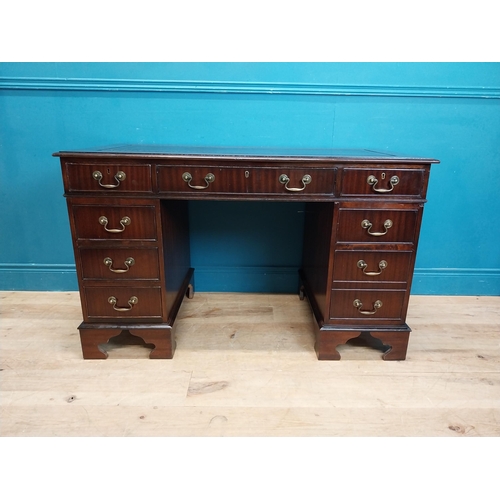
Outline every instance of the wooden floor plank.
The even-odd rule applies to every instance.
[[[379,351],[352,345],[340,346],[341,362],[317,361],[314,349],[314,330],[309,305],[296,296],[251,294],[195,294],[194,299],[184,301],[177,322],[177,349],[173,360],[148,360],[149,350],[138,346],[115,346],[107,360],[82,360],[77,327],[81,320],[79,297],[75,292],[0,292],[0,435],[5,436],[500,436],[500,297],[453,297],[411,296],[407,323],[413,328],[406,361],[383,362]]]
[[[63,412],[59,406],[19,406],[1,409],[3,436],[102,436],[125,437],[174,436],[182,437],[213,436],[232,436],[259,437],[284,436],[321,437],[334,436],[353,437],[362,436],[425,437],[498,436],[498,423],[500,419],[499,408],[465,409],[421,409],[365,408],[361,409],[345,408],[287,408],[246,407],[244,411],[226,406],[218,407],[171,407],[75,406],[71,405]]]

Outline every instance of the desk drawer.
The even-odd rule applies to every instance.
[[[157,169],[158,183],[159,192],[200,194],[209,193],[246,193],[248,190],[248,178],[244,176],[248,169],[242,168],[227,168],[216,166],[205,166],[201,165],[197,166],[190,165],[174,166],[165,166],[159,165]]]
[[[102,164],[98,163],[71,163],[69,162],[65,164],[65,174],[64,179],[67,192],[85,191],[90,192],[103,192],[110,194],[124,192],[152,192],[151,165],[149,164],[138,165],[105,163]]]
[[[157,171],[159,192],[201,194],[208,193],[231,194],[276,194],[285,196],[290,195],[327,194],[332,195],[334,191],[335,177],[335,168],[292,168],[287,165],[275,168],[264,168],[203,166],[186,165],[182,166],[165,166],[159,165]]]
[[[292,168],[285,166],[274,168],[263,169],[256,172],[253,188],[255,192],[261,193],[280,194],[284,196],[288,196],[293,194],[303,196],[314,194],[323,194],[333,195],[335,182],[335,169],[325,168]]]
[[[334,254],[334,282],[350,282],[359,286],[359,283],[398,283],[404,288],[409,278],[410,265],[413,255],[413,251],[382,251],[360,250],[336,250]]]
[[[99,287],[84,287],[83,293],[87,315],[86,320],[102,320],[111,319],[134,320],[160,320],[162,316],[161,287],[127,287],[113,286]]]
[[[386,167],[381,165],[373,168],[351,168],[347,167],[343,169],[340,194],[344,196],[372,196],[376,197],[387,196],[404,196],[425,197],[424,189],[425,169],[421,168],[408,168],[406,169]]]
[[[403,309],[406,292],[402,290],[348,289],[332,289],[330,308],[330,319],[344,320],[354,320],[369,323],[376,323],[380,321],[391,321],[397,323],[403,323]]]
[[[135,280],[139,279],[146,280],[157,280],[160,278],[159,273],[159,263],[158,248],[123,248],[111,247],[109,248],[80,248],[80,254],[82,269],[82,279],[87,280]]]
[[[141,240],[156,240],[157,236],[156,223],[156,211],[155,206],[125,206],[103,205],[81,205],[73,204],[73,215],[77,239]]]
[[[419,210],[417,209],[394,209],[374,208],[370,209],[358,208],[339,208],[337,242],[384,243],[391,242],[414,243]]]

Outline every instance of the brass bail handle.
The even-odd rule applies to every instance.
[[[368,220],[366,219],[361,222],[361,225],[363,229],[367,229],[368,234],[372,236],[379,237],[384,235],[387,234],[389,228],[391,228],[393,224],[393,222],[389,219],[386,220],[383,225],[386,231],[382,232],[371,232],[372,225],[374,225]]]
[[[113,261],[110,257],[106,257],[103,262],[109,269],[111,271],[115,273],[125,273],[129,271],[131,266],[135,265],[135,260],[131,257],[128,258],[124,261],[125,269],[115,269],[111,266],[113,266]]]
[[[381,188],[376,188],[377,182],[378,184],[378,180],[374,175],[370,175],[367,179],[367,183],[372,186],[372,190],[378,193],[387,193],[393,191],[394,187],[394,186],[398,184],[400,179],[397,175],[392,176],[389,181],[390,188],[389,189]],[[385,176],[385,174],[383,174],[383,179]]]
[[[284,185],[285,189],[292,192],[296,192],[303,191],[306,187],[306,185],[310,184],[312,180],[311,176],[307,174],[303,176],[301,180],[303,187],[301,188],[296,188],[288,187],[289,181],[290,183],[290,178],[285,174],[281,174],[279,178],[279,182]]]
[[[120,221],[120,225],[122,226],[122,229],[110,229],[107,227],[108,221],[107,217],[103,216],[99,217],[99,223],[104,226],[104,228],[107,232],[114,233],[120,233],[124,231],[126,226],[130,225],[131,221],[131,219],[127,216],[123,217]]]
[[[365,271],[368,266],[368,264],[363,260],[359,260],[357,263],[357,267],[361,269],[362,269],[363,274],[367,276],[375,276],[380,275],[383,271],[383,270],[387,268],[388,264],[385,260],[381,260],[379,263],[378,268],[379,266],[379,270],[378,272],[374,271]]]
[[[103,184],[101,183],[103,176],[103,175],[100,171],[96,170],[97,171],[94,171],[92,175],[94,179],[98,181],[99,185],[100,186],[107,189],[113,189],[119,187],[120,183],[126,179],[126,174],[122,171],[118,171],[114,176],[114,177],[117,182],[117,184]]]
[[[117,301],[116,297],[112,296],[111,295],[108,299],[108,303],[110,303],[113,307],[113,309],[119,312],[126,312],[132,310],[133,306],[137,304],[139,299],[135,296],[130,297],[128,301],[129,307],[120,307],[116,305]]]
[[[211,173],[208,173],[204,178],[206,184],[205,186],[193,185],[191,184],[192,176],[189,172],[186,172],[182,174],[182,179],[187,183],[190,188],[200,190],[207,189],[211,182],[212,184],[215,180],[215,175]]]
[[[356,309],[357,307],[358,312],[364,315],[374,315],[383,305],[382,301],[378,300],[375,301],[373,305],[373,309],[369,311],[365,310],[362,310],[363,304],[360,299],[356,299],[353,301],[353,305]]]

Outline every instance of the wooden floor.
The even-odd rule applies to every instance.
[[[380,351],[358,346],[342,346],[342,361],[317,361],[313,346],[313,325],[308,303],[290,295],[232,294],[195,294],[194,299],[184,301],[177,323],[177,349],[173,360],[148,360],[149,349],[137,345],[112,348],[108,360],[82,360],[77,326],[82,321],[78,293],[0,292],[1,404],[1,436],[458,436],[500,436],[500,297],[461,297],[411,296],[407,321],[412,330],[406,361],[382,361]]]

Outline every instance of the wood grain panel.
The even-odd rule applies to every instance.
[[[424,182],[426,171],[424,168],[417,168],[407,165],[403,168],[394,166],[377,164],[367,167],[363,165],[357,165],[357,168],[347,167],[342,170],[342,176],[340,193],[342,196],[349,195],[357,195],[378,197],[385,196],[395,197],[402,196],[414,196],[425,197]],[[395,184],[390,192],[378,192],[374,189],[391,189],[390,179],[397,175],[399,182]],[[366,181],[371,175],[377,179],[377,183],[373,186]]]
[[[292,194],[298,194],[305,196],[312,194],[333,194],[335,182],[335,169],[331,168],[330,169],[316,168],[305,166],[294,165],[293,168],[289,165],[284,165],[274,168],[263,168],[256,171],[256,180],[253,188],[254,192],[280,194],[286,196]],[[281,175],[286,175],[289,179],[288,185],[281,183],[279,179]],[[301,181],[305,176],[310,176],[311,180],[309,184],[305,184]],[[296,189],[300,191],[290,191]]]
[[[363,242],[377,244],[389,242],[414,243],[418,213],[418,209],[394,210],[382,208],[340,208],[339,210],[337,242]],[[363,228],[361,224],[365,219],[372,224],[371,228]],[[386,229],[383,227],[386,220],[392,221],[392,226]],[[381,236],[374,236],[368,232],[374,233],[387,233]]]
[[[403,323],[403,307],[405,299],[405,290],[399,290],[373,289],[369,290],[365,289],[333,289],[331,296],[330,319],[343,320],[345,319],[354,320],[360,324],[368,323],[369,324],[378,323],[381,321],[395,323]],[[361,311],[368,312],[377,311],[373,314],[364,314],[357,309],[353,304],[355,299],[359,299],[362,303]],[[376,309],[374,305],[377,300],[381,301],[383,305],[380,309]]]
[[[189,165],[175,166],[157,165],[158,188],[160,193],[166,192],[181,193],[189,193],[194,196],[209,193],[246,193],[248,190],[248,185],[246,181],[244,168],[223,168],[216,165]],[[208,174],[212,174],[214,178],[213,182],[206,183],[205,178]],[[188,183],[182,178],[185,173],[190,174],[192,178]]]
[[[83,280],[125,280],[144,279],[155,280],[160,278],[159,273],[159,259],[157,247],[145,248],[111,247],[109,248],[84,248],[80,249],[80,257],[82,265],[82,276]],[[130,258],[134,259],[134,264],[129,266],[127,272],[113,272],[103,260],[107,258],[112,260],[111,268],[117,270],[126,270],[125,261]]]
[[[324,194],[332,195],[334,191],[335,179],[335,168],[319,168],[286,164],[273,168],[265,167],[253,169],[251,165],[236,168],[204,165],[191,165],[175,166],[159,165],[157,170],[159,193],[189,193],[194,196],[201,196],[208,193],[247,194],[277,194],[285,196],[295,195]],[[287,175],[290,180],[287,185],[290,190],[278,180],[282,174]],[[190,187],[187,182],[183,180],[183,173],[189,173],[192,178],[190,184],[195,187]],[[212,174],[216,177],[213,182],[207,183],[205,178],[208,174]],[[311,179],[310,184],[303,184],[302,180],[308,174]]]
[[[310,202],[305,205],[305,215],[303,245],[302,271],[312,296],[308,299],[314,302],[319,309],[319,313],[323,318],[328,317],[328,303],[327,295],[329,284],[327,279],[330,255],[330,245],[333,215],[334,208],[332,203],[320,203]]]
[[[179,295],[184,292],[183,285],[190,268],[189,216],[189,205],[187,201],[183,200],[162,200],[161,209],[163,244],[163,264],[165,284],[165,292],[166,310],[169,317],[175,318],[177,303],[183,297]]]
[[[404,285],[408,279],[409,268],[413,254],[413,251],[381,251],[361,250],[353,248],[349,250],[336,250],[334,253],[334,281],[359,282],[367,283],[382,282],[398,282]],[[365,274],[362,268],[357,265],[361,259],[366,263],[365,273],[380,272],[380,274],[373,276]],[[380,271],[380,263],[384,260],[388,265]]]
[[[73,215],[75,223],[77,239],[128,240],[155,240],[157,239],[155,206],[127,206],[101,205],[80,205],[75,204],[73,207]],[[107,229],[118,229],[123,231],[117,233],[109,232],[105,228],[99,221],[102,215],[108,219]],[[123,228],[120,222],[125,217],[129,217],[131,222]]]
[[[102,192],[111,195],[116,193],[131,192],[152,192],[151,173],[151,164],[137,165],[131,165],[126,162],[106,163],[75,163],[67,162],[65,165],[66,177],[65,175],[66,191],[71,192],[79,191]],[[102,187],[99,183],[92,175],[98,170],[102,175],[101,184],[104,185],[117,186],[113,188]],[[115,176],[119,171],[123,172],[126,176],[124,180],[118,182]]]
[[[93,287],[88,286],[83,288],[83,294],[85,302],[84,316],[86,321],[99,319],[104,321],[109,320],[117,320],[134,321],[147,319],[149,321],[158,321],[162,316],[161,288],[159,286],[155,287],[150,286],[146,287],[123,287],[115,286]],[[119,311],[115,310],[108,300],[111,295],[117,299],[116,307],[127,309],[126,311]],[[137,304],[131,306],[128,302],[133,296],[138,298]]]

